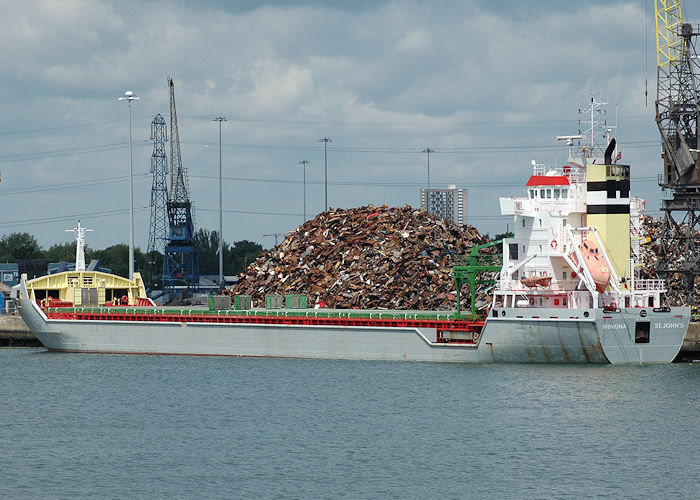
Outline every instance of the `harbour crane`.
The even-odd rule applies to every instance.
[[[186,171],[182,164],[175,98],[175,87],[172,79],[168,77],[168,82],[170,94],[170,184],[166,203],[169,225],[169,241],[164,250],[163,275],[163,288],[172,288],[176,285],[185,285],[189,288],[199,286],[199,251],[195,244],[194,235],[194,224],[191,204],[188,193],[188,187]]]
[[[662,200],[663,221],[659,244],[659,258],[656,272],[664,279],[676,276],[674,287],[680,291],[692,292],[696,278],[700,275],[700,244],[695,236],[700,222],[700,131],[700,64],[695,45],[700,29],[683,21],[682,0],[655,0],[655,14],[657,61],[657,80],[656,119],[662,142],[663,173],[659,177],[659,184],[665,193],[670,192],[672,198]]]

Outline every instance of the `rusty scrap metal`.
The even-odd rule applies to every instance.
[[[229,293],[252,295],[254,304],[264,304],[265,294],[307,294],[310,304],[325,302],[326,307],[337,308],[418,310],[454,310],[456,306],[452,268],[455,255],[468,253],[473,245],[481,245],[491,241],[472,226],[462,226],[411,207],[369,206],[350,209],[332,209],[303,224],[281,243],[252,263]],[[477,308],[482,311],[490,304],[490,286],[477,287]],[[462,290],[463,306],[470,303],[469,290]],[[487,250],[494,254],[499,252],[496,246]]]
[[[660,242],[663,229],[663,221],[647,215],[642,217],[642,234],[645,238],[640,246],[641,255],[640,279],[658,279],[657,271],[661,250]],[[674,273],[665,276],[667,291],[665,298],[665,305],[673,306],[686,305],[690,306],[695,315],[697,311],[697,304],[700,304],[700,275],[695,277],[695,285],[692,290],[687,290],[685,286],[685,279],[682,273]],[[683,268],[685,258],[682,244],[688,229],[684,224],[675,229],[667,236],[669,257],[679,268]],[[700,233],[695,231],[696,246],[700,246]]]

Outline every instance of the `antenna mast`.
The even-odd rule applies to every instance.
[[[64,230],[67,232],[74,232],[76,235],[76,252],[75,271],[86,271],[84,248],[85,238],[85,233],[88,231],[94,231],[91,229],[87,229],[81,226],[80,220],[78,220],[77,228],[71,229]]]

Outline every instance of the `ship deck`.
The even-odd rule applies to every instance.
[[[205,306],[194,306],[185,308],[172,306],[146,307],[133,307],[115,306],[113,307],[49,307],[44,310],[49,314],[90,314],[127,316],[134,315],[212,316],[218,317],[279,318],[293,318],[368,319],[391,320],[417,320],[462,321],[483,320],[483,316],[457,315],[456,311],[396,310],[329,309],[277,309],[259,308],[239,310],[232,309],[216,310],[210,310]]]
[[[435,328],[438,341],[446,341],[450,332],[469,332],[468,341],[473,342],[481,331],[485,321],[484,317],[457,316],[455,311],[350,310],[344,309],[281,309],[213,310],[203,307],[119,307],[49,307],[43,310],[50,320],[119,321],[189,323],[308,326],[362,327],[383,328]]]

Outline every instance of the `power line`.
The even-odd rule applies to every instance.
[[[115,143],[103,145],[55,150],[8,154],[0,156],[0,162],[14,162],[36,160],[46,158],[71,156],[123,149],[128,147],[128,143]],[[147,145],[148,141],[135,141],[134,147],[139,147]]]
[[[110,151],[127,148],[129,143],[113,143],[100,145],[42,151],[35,151],[0,155],[0,162],[6,163],[28,161],[49,158],[73,156]],[[508,146],[489,145],[485,146],[444,147],[436,146],[439,150],[436,154],[452,155],[457,154],[475,154],[555,152],[562,151],[562,147],[555,145],[518,145]],[[333,153],[358,153],[416,155],[421,152],[414,146],[388,146],[366,147],[337,146],[332,148]],[[320,151],[324,148],[318,146],[304,146],[265,144],[222,143],[222,147],[246,149],[294,151]],[[625,149],[635,150],[644,148],[659,147],[657,139],[647,141],[631,141],[624,144]],[[209,146],[213,146],[213,143],[197,141],[181,141],[182,144]],[[133,147],[139,148],[151,145],[148,140],[134,141]]]
[[[80,181],[78,180],[72,182],[47,185],[35,187],[8,189],[9,190],[0,189],[0,195],[7,196],[29,193],[50,191],[59,190],[64,191],[68,189],[78,188],[120,182],[128,181],[128,176],[124,176],[122,177],[117,177],[101,179]],[[149,174],[137,174],[134,178],[144,178],[149,176]]]
[[[328,184],[340,186],[375,187],[387,187],[410,188],[423,187],[424,183],[418,182],[378,181],[332,181]],[[230,177],[225,176],[222,180],[228,180],[238,182],[252,182],[269,183],[292,184],[301,184],[302,181],[294,179],[270,178]],[[524,176],[522,181],[518,182],[466,182],[462,184],[465,188],[488,187],[524,187],[526,181]],[[658,181],[656,176],[633,178],[631,182],[641,182]],[[218,181],[218,177],[201,175],[189,175],[193,178],[214,180]],[[321,185],[325,182],[318,180],[306,180],[307,184]],[[439,180],[437,184],[455,184],[451,181]]]
[[[228,209],[229,210],[222,210],[227,213],[245,214],[250,215],[260,215],[279,216],[300,217],[304,215],[300,213],[278,212],[249,211],[240,210],[236,210]],[[213,209],[197,208],[198,211],[211,212],[218,212],[218,209]]]
[[[348,126],[370,126],[393,127],[458,127],[481,126],[511,126],[541,124],[576,123],[575,119],[520,120],[519,121],[505,120],[495,120],[487,121],[479,120],[464,122],[466,121],[458,121],[452,122],[446,121],[410,122],[403,121],[399,122],[348,121],[329,121],[307,120],[278,120],[262,119],[228,118],[229,121],[243,123],[254,123],[288,125],[309,125]],[[627,115],[619,118],[627,120],[642,118],[649,118],[650,115]],[[190,115],[186,118],[201,119],[210,119],[206,116]]]
[[[0,189],[0,196],[10,196],[30,193],[54,191],[64,191],[68,189],[74,189],[128,181],[128,176],[117,177],[62,183],[33,187],[9,189]],[[328,184],[339,186],[372,187],[387,187],[411,189],[423,187],[421,182],[374,181],[333,181]],[[300,180],[277,178],[279,179],[239,177],[221,177],[225,180],[239,182],[275,183],[282,184],[302,184]],[[465,188],[486,188],[509,187],[522,187],[524,182],[466,182],[461,185]],[[632,178],[633,183],[657,182],[657,176]],[[213,180],[218,180],[218,177],[201,175],[189,175],[193,178]],[[150,178],[150,174],[135,174],[135,179],[141,179]],[[306,184],[322,185],[323,181],[306,180]],[[437,181],[437,184],[445,184],[449,181]]]
[[[128,213],[128,209],[120,209],[116,210],[97,212],[85,213],[30,219],[17,220],[5,222],[0,222],[0,227],[10,227],[44,224],[75,220],[79,219],[83,220],[88,219],[109,217]],[[136,211],[144,211],[150,207],[144,206],[133,209]]]
[[[445,121],[412,122],[402,121],[398,122],[386,121],[379,122],[375,121],[309,120],[281,120],[234,118],[228,118],[229,121],[241,123],[252,123],[290,125],[304,125],[355,126],[406,127],[428,127],[432,128],[441,127],[499,126],[513,126],[541,124],[573,123],[577,120],[567,119],[520,120],[516,121],[506,120],[491,120],[457,121],[453,122]],[[108,120],[70,124],[28,129],[10,130],[0,131],[0,136],[30,134],[59,130],[64,130],[113,124],[128,121],[125,119]],[[647,119],[651,115],[627,115],[619,118],[627,120],[642,118]],[[200,120],[204,119],[209,120],[211,116],[186,115],[184,117]],[[151,119],[151,116],[133,116],[134,121]]]

